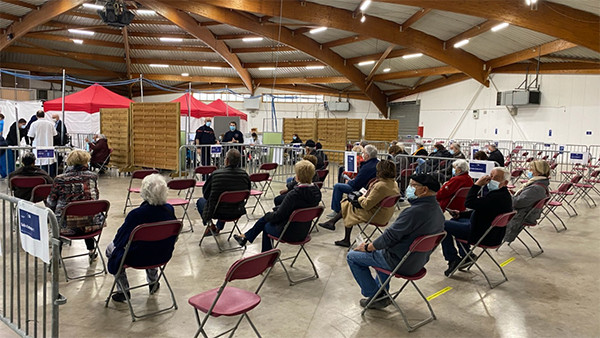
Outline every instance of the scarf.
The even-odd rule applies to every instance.
[[[525,188],[531,185],[537,183],[535,182],[540,181],[548,179],[548,177],[542,176],[534,176],[519,189],[515,192],[515,196],[519,194]]]

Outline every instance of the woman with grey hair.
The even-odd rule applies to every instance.
[[[97,134],[93,136],[94,142],[89,143],[89,148],[91,152],[91,158],[90,163],[92,168],[98,168],[100,169],[99,173],[102,174],[104,173],[103,166],[105,160],[107,165],[110,154],[110,150],[108,146],[107,140],[104,134]]]
[[[113,240],[106,249],[106,255],[108,259],[108,269],[111,274],[116,274],[125,251],[125,247],[133,230],[140,224],[174,220],[176,219],[174,209],[171,205],[166,203],[168,190],[166,182],[164,178],[158,174],[153,174],[143,178],[140,195],[144,201],[139,207],[129,212],[123,224],[119,229]],[[175,237],[173,241],[167,243],[161,242],[161,247],[152,247],[152,250],[144,250],[143,254],[143,258],[135,257],[136,251],[135,247],[130,248],[128,255],[128,259],[142,259],[145,261],[152,261],[156,258],[163,257],[164,252],[172,252],[171,248],[175,243]],[[127,277],[124,270],[121,274],[117,283],[118,292],[112,295],[113,302],[123,302],[126,300],[125,295],[122,290],[129,288]],[[152,294],[159,288],[158,277],[158,269],[146,269],[147,280],[149,284],[150,294]]]
[[[455,194],[458,190],[465,187],[470,188],[473,184],[473,179],[469,175],[469,164],[465,159],[455,160],[452,164],[452,178],[444,184],[436,194],[436,198],[442,210],[444,211]]]

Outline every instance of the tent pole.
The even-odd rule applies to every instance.
[[[62,116],[63,122],[62,120],[61,141],[61,145],[65,144],[64,143],[64,139],[65,119],[65,95],[66,77],[66,73],[65,69],[63,69],[62,80],[62,106],[61,111],[62,109]]]
[[[143,76],[141,73],[139,78],[140,80],[140,86],[141,100],[142,104],[144,101],[143,84]]]
[[[191,82],[189,82],[188,99],[188,113],[186,127],[186,145],[188,141],[188,136],[190,132],[191,116],[191,100],[192,90],[192,86]]]

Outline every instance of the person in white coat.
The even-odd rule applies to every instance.
[[[45,118],[45,112],[40,110],[36,114],[38,119],[31,124],[27,136],[33,139],[32,145],[34,148],[41,147],[53,147],[53,138],[58,134],[53,123]],[[56,167],[55,159],[38,159],[36,164],[42,166],[43,169],[50,173],[50,176],[55,177],[57,168]]]

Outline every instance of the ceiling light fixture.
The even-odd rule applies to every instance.
[[[144,15],[154,15],[157,13],[153,10],[143,9],[137,9],[136,12],[137,14]]]
[[[403,59],[407,59],[416,58],[423,56],[423,54],[421,53],[415,53],[413,54],[409,54],[402,56]]]
[[[318,66],[306,66],[305,69],[310,70],[323,69],[326,67],[321,65],[320,65]]]
[[[170,66],[166,64],[150,64],[149,66],[153,68],[167,68]]]
[[[75,29],[69,29],[67,30],[71,33],[84,35],[93,36],[95,33],[96,32],[83,30]]]
[[[243,42],[258,42],[263,40],[263,37],[247,37],[242,39]]]
[[[72,41],[76,44],[83,44],[84,41],[80,39],[72,39]]]
[[[382,72],[387,73],[391,71],[391,68],[386,68],[382,70],[384,71]]]
[[[370,5],[372,1],[370,0],[364,0],[360,6],[359,8],[361,11],[365,11]]]
[[[375,61],[373,60],[368,60],[370,61],[366,61],[360,62],[357,64],[360,66],[371,65],[375,63]]]
[[[317,27],[319,28],[315,28],[309,31],[310,34],[314,34],[322,32],[327,30],[327,27]]]
[[[104,6],[95,4],[85,3],[84,2],[83,7],[88,8],[99,10],[101,10],[105,7]]]
[[[189,75],[189,73],[181,73],[181,76],[184,77],[188,77]]]
[[[204,66],[201,68],[205,69],[214,70],[218,70],[222,69],[222,67],[216,66]]]
[[[273,71],[277,68],[273,67],[259,67],[259,70],[262,71]]]
[[[364,23],[366,20],[366,16],[363,14],[360,20],[361,23]]]
[[[166,37],[162,37],[161,36],[160,41],[167,42],[182,42],[183,40],[183,38],[178,38]]]
[[[466,39],[462,40],[454,44],[454,48],[459,48],[468,44],[469,43],[469,39]]]
[[[504,23],[499,24],[491,28],[492,33],[493,32],[496,32],[505,28],[509,26],[509,23],[504,22]]]

